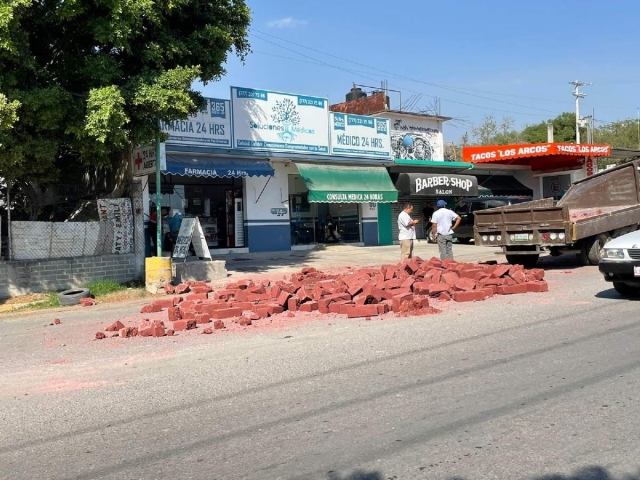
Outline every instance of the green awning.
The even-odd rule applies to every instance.
[[[385,167],[344,166],[328,165],[322,165],[296,162],[297,168],[309,191],[308,201],[319,203],[397,203],[398,193],[391,180]]]

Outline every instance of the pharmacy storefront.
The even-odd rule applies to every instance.
[[[207,99],[207,108],[189,120],[161,126],[170,137],[163,147],[161,192],[163,205],[168,211],[167,224],[174,215],[200,218],[212,254],[300,249],[319,243],[352,243],[366,245],[378,245],[377,204],[396,202],[398,194],[385,167],[391,162],[389,123],[387,119],[328,113],[328,99],[232,86],[231,100]],[[133,175],[147,176],[148,194],[155,198],[156,185],[152,172],[137,172],[132,158]]]

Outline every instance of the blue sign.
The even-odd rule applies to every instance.
[[[331,154],[365,158],[392,159],[389,124],[388,119],[357,115],[335,113],[331,113]]]
[[[323,98],[236,87],[231,87],[231,100],[233,132],[233,147],[241,149],[325,154],[329,152],[328,100]]]

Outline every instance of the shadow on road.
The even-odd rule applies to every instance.
[[[626,300],[627,301],[631,301],[635,302],[640,301],[640,293],[635,296],[623,296],[616,292],[615,289],[611,288],[610,289],[604,290],[596,294],[595,297],[600,299],[604,299],[622,301]]]
[[[615,476],[605,468],[600,466],[590,466],[578,470],[570,475],[554,474],[532,477],[527,477],[533,480],[640,480],[640,476],[637,474],[619,476]],[[394,480],[400,477],[392,475],[384,475],[379,472],[367,472],[359,470],[349,475],[343,477],[332,472],[328,473],[327,480]],[[428,478],[429,473],[425,470],[412,478]],[[475,480],[472,478],[454,476],[449,480]]]
[[[564,270],[581,268],[583,266],[577,256],[573,254],[566,254],[555,257],[549,256],[541,257],[538,262],[537,268],[542,268],[546,270]],[[597,266],[593,266],[592,268],[597,268]]]

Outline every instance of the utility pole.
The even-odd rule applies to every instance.
[[[639,147],[637,148],[640,148],[640,108],[638,108],[637,111],[637,123],[638,139],[638,143]]]
[[[575,97],[576,109],[576,144],[580,144],[580,126],[581,120],[579,110],[579,99],[586,97],[586,94],[579,92],[579,87],[582,86],[590,85],[592,84],[576,80],[568,83],[574,86],[573,96]]]

